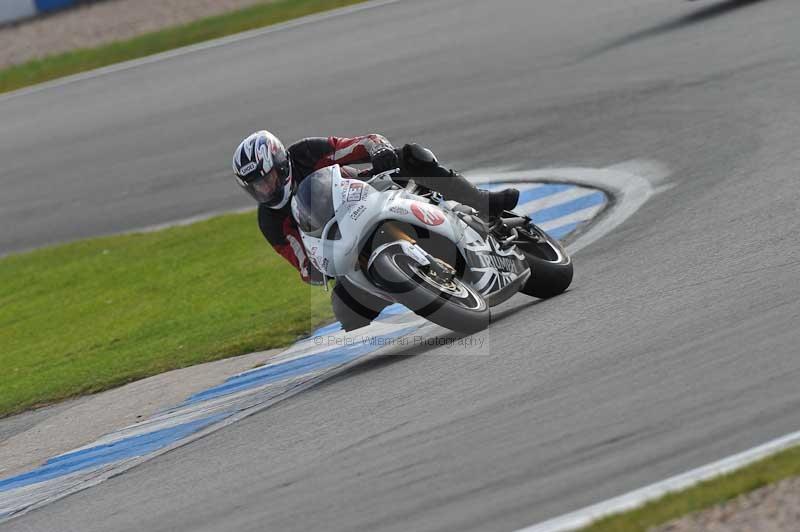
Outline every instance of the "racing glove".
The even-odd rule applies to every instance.
[[[309,284],[317,286],[323,286],[323,276],[321,272],[312,264],[310,260],[306,259],[305,263],[301,271],[301,277],[303,281]]]
[[[393,148],[387,146],[379,148],[372,154],[371,159],[374,174],[383,172],[398,168],[399,164],[398,156]]]

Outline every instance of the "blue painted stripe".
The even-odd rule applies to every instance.
[[[71,7],[77,4],[77,0],[0,0],[0,23],[10,22],[28,18],[45,13]]]
[[[374,321],[381,321],[384,319],[394,316],[410,312],[407,308],[400,304],[392,304],[383,309]],[[319,328],[311,333],[308,338],[313,338],[313,337],[330,335],[334,333],[342,330],[341,323],[338,321]]]
[[[547,231],[548,234],[557,239],[561,239],[576,229],[583,221],[579,221],[581,222],[576,222],[567,224]]]
[[[35,0],[36,8],[41,12],[46,12],[58,10],[73,6],[77,3],[76,0]]]
[[[247,389],[294,377],[346,362],[360,355],[362,346],[347,346],[338,348],[316,355],[311,355],[293,360],[268,366],[258,370],[248,372],[231,378],[224,383],[193,395],[185,401],[184,405],[200,402],[241,391]]]
[[[232,377],[222,384],[189,397],[181,406],[192,404],[241,391],[247,389],[290,378],[346,363],[386,345],[380,341],[391,339],[413,332],[417,327],[409,327],[392,333],[358,341],[352,344],[335,348],[331,350],[267,366],[263,368]]]
[[[42,482],[83,470],[92,469],[102,465],[152,453],[189,436],[235,413],[231,410],[175,426],[157,430],[72,452],[48,460],[44,466],[23,474],[0,481],[0,492],[11,490]],[[375,337],[375,342],[360,342],[315,355],[266,367],[261,371],[256,371],[231,378],[222,385],[193,396],[185,404],[206,400],[254,386],[261,386],[279,380],[347,363],[386,345],[387,340],[403,336],[415,331],[418,327],[408,327],[395,332]]]
[[[592,194],[561,204],[535,212],[530,215],[534,223],[540,224],[552,220],[556,219],[586,208],[603,204],[605,201],[605,194],[599,191]]]
[[[222,412],[189,422],[123,438],[111,443],[99,444],[50,459],[41,467],[29,472],[0,481],[0,492],[10,491],[82,471],[93,471],[92,475],[99,475],[98,467],[106,465],[102,470],[107,474],[121,469],[107,466],[116,463],[124,469],[131,458],[151,455],[233,415],[242,408],[242,401],[232,400],[217,406]],[[308,384],[314,375],[323,375],[358,359],[390,343],[391,339],[404,336],[418,330],[416,325],[395,332],[367,338],[363,341],[353,338],[337,337],[351,343],[292,360],[288,360],[232,377],[221,385],[192,396],[182,404],[170,410],[189,412],[196,411],[192,405],[248,389],[269,390],[270,384],[293,378],[305,377]],[[600,191],[581,198],[534,213],[532,217],[539,224],[605,202],[605,195]],[[547,184],[522,191],[520,202],[525,203],[575,188],[572,184]],[[576,229],[583,221],[563,225],[548,232],[560,239]],[[387,307],[377,319],[380,320],[408,312],[404,306],[395,304]],[[318,329],[314,334],[319,336],[338,332],[342,328],[338,322]],[[0,511],[0,520],[14,515],[20,508]],[[514,184],[496,183],[491,188],[505,187]],[[242,399],[252,401],[249,394]]]
[[[520,191],[519,205],[537,199],[549,196],[557,193],[576,188],[576,186],[571,184],[541,184],[543,185],[528,189],[524,189]],[[495,190],[512,187],[522,187],[529,184],[528,182],[497,182],[499,183],[480,184],[479,187],[485,190]]]
[[[130,437],[111,443],[88,448],[63,455],[47,461],[44,466],[23,474],[0,481],[0,492],[6,491],[49,480],[78,471],[96,467],[101,465],[151,453],[199,431],[230,414],[225,413],[212,416],[175,426],[140,435]]]
[[[572,189],[577,188],[573,185],[547,184],[540,187],[521,191],[518,203],[520,205],[531,201],[549,196]]]
[[[376,319],[376,320],[380,320],[383,318],[387,318],[393,316],[400,315],[411,311],[401,304],[393,304],[384,308]]]
[[[341,323],[337,321],[328,325],[319,328],[311,333],[309,337],[325,336],[341,330]]]
[[[523,212],[531,217],[535,223],[542,223],[562,217],[586,208],[603,204],[606,200],[606,195],[599,190],[585,196],[543,209]],[[520,195],[519,205],[580,187],[570,184],[545,184],[540,187],[529,190],[523,190]],[[578,227],[583,221],[566,224],[547,232],[556,238],[563,238]],[[488,190],[492,190],[528,184],[524,182],[495,182],[497,183],[483,184],[479,186]]]

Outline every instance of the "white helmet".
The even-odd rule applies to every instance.
[[[274,209],[280,209],[286,205],[291,196],[292,181],[290,160],[287,151],[279,139],[270,132],[263,130],[251,134],[242,141],[234,152],[233,161],[233,171],[239,185],[243,188],[257,201]]]

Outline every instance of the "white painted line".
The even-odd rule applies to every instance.
[[[478,170],[469,173],[470,179],[477,183],[488,182],[487,176],[491,175],[491,182],[544,180],[545,181],[563,181],[607,191],[614,200],[614,205],[591,226],[588,230],[566,247],[570,253],[575,253],[608,234],[636,212],[652,195],[659,191],[653,186],[663,181],[670,172],[666,167],[656,161],[642,160],[632,160],[607,168],[599,169],[575,167],[544,169],[539,170],[503,172],[496,170]]]
[[[515,187],[521,192],[528,191],[545,186],[545,183],[530,183],[522,185]]]
[[[585,527],[597,520],[608,516],[640,507],[646,503],[662,497],[667,494],[683,490],[699,483],[734,471],[788,448],[800,444],[800,432],[796,432],[766,443],[762,445],[718,461],[605,501],[517,531],[518,532],[566,532]]]
[[[605,169],[579,168],[558,168],[516,172],[508,172],[480,170],[468,173],[468,177],[476,183],[499,183],[510,181],[546,180],[571,182],[611,192],[619,204],[615,206],[615,210],[625,204],[625,215],[613,216],[615,224],[605,223],[610,227],[604,232],[594,231],[594,227],[569,246],[570,252],[574,252],[606,234],[634,212],[655,192],[648,180],[623,170],[640,170],[644,173],[653,173],[649,169],[655,167],[661,168],[659,175],[669,174],[659,163],[635,160]],[[246,207],[237,209],[213,211],[181,219],[144,227],[134,228],[112,234],[125,234],[151,232],[207,220],[220,215],[254,212],[257,207]],[[523,212],[532,212],[527,207],[533,204],[551,206],[545,200],[562,197],[556,203],[567,201],[563,199],[571,194],[580,194],[575,198],[595,192],[585,188],[577,188],[527,203],[521,206]],[[517,187],[520,191],[529,190],[544,186],[544,182],[523,184]],[[597,232],[597,236],[586,240],[587,235]],[[473,176],[491,176],[489,180]],[[576,248],[575,244],[580,241],[582,246]],[[535,210],[546,208],[536,206]],[[20,253],[26,250],[12,252]],[[631,200],[637,200],[635,204]]]
[[[607,234],[636,212],[652,195],[671,187],[661,183],[670,173],[661,163],[643,160],[633,160],[604,169],[576,168],[559,168],[543,170],[500,173],[491,171],[492,181],[525,181],[539,179],[565,181],[609,191],[615,203],[607,215],[603,217],[567,248],[573,254]],[[618,513],[634,509],[670,493],[683,490],[699,483],[737,470],[783,450],[800,444],[800,432],[795,432],[741,453],[605,501],[520,530],[517,532],[566,532],[586,527],[596,520]],[[480,174],[489,175],[487,171],[472,172],[474,182],[481,182]]]
[[[589,230],[567,247],[573,253],[605,235],[636,211],[652,194],[659,191],[651,186],[649,181],[628,171],[638,171],[650,176],[657,175],[659,180],[669,173],[659,163],[648,161],[634,160],[606,169],[578,168],[558,168],[508,172],[501,169],[471,171],[465,175],[476,184],[502,183],[508,181],[528,181],[533,180],[574,182],[577,186],[581,184],[610,192],[619,203],[613,210],[610,216],[599,221]],[[149,232],[190,224],[226,214],[234,214],[255,211],[257,207],[244,207],[239,209],[212,211],[181,219],[143,227],[133,228],[100,236]],[[0,258],[12,254],[20,254],[44,247],[66,243],[59,242],[44,246],[15,250],[5,254],[0,254]],[[526,183],[518,187],[521,191],[542,187],[544,183]],[[398,0],[391,0],[383,3],[391,3]]]
[[[45,90],[126,70],[188,54],[236,43],[250,39],[308,24],[324,21],[339,16],[346,15],[395,3],[402,0],[375,0],[307,16],[273,25],[195,44],[129,61],[115,64],[36,85],[0,95],[0,102],[16,97],[24,96]]]
[[[649,181],[660,182],[670,172],[658,162],[643,160],[633,160],[604,169],[571,167],[509,172],[494,170],[476,170],[466,174],[474,183],[481,184],[538,180],[545,181],[568,182],[610,192],[616,203],[613,212],[621,209],[622,213],[611,212],[610,220],[602,219],[568,247],[571,254],[605,235],[636,211],[656,191]],[[177,226],[186,225],[221,215],[255,211],[255,206],[225,211],[214,211],[170,222],[127,230],[116,234],[124,234],[150,232]],[[551,206],[548,200],[554,201],[553,205],[595,192],[586,188],[577,188],[523,204],[520,209],[529,212]],[[531,190],[542,186],[546,183],[524,183],[517,188],[521,191]],[[395,2],[400,0],[390,0],[376,5]],[[603,225],[602,230],[595,229],[599,224]],[[570,194],[579,194],[573,198]],[[527,207],[534,206],[533,210]]]
[[[542,210],[564,203],[590,195],[598,191],[597,190],[588,188],[576,187],[571,189],[525,203],[517,206],[518,210],[524,212],[532,212]]]
[[[101,442],[109,443],[126,438],[198,418],[203,419],[214,413],[228,416],[198,431],[155,451],[109,463],[82,475],[69,476],[66,484],[58,481],[39,483],[0,493],[0,520],[5,520],[25,513],[60,498],[99,483],[147,460],[193,441],[281,400],[356,364],[366,356],[372,356],[368,354],[330,369],[314,370],[302,375],[297,381],[291,378],[277,383],[260,385],[227,394],[222,398],[210,397],[195,403],[189,402],[155,416],[139,425],[130,426],[101,438]],[[615,210],[624,207],[629,217],[641,204],[630,203],[637,198],[636,191],[644,191],[645,197],[653,191],[645,179],[618,169],[567,168],[520,172],[517,179],[507,174],[501,176],[493,175],[493,181],[528,181],[533,179],[565,181],[617,192]],[[371,326],[375,333],[389,334],[410,328],[415,329],[426,324],[426,320],[414,316],[410,322],[375,323]],[[321,349],[316,345],[301,341],[285,351],[280,358],[284,361]],[[523,187],[534,187],[539,185],[524,183]],[[198,216],[184,222],[196,221]],[[616,223],[621,223],[624,218],[620,218]],[[595,239],[603,235],[596,233]]]
[[[0,23],[5,23],[19,20],[35,16],[38,11],[34,0],[5,0],[0,6]]]
[[[525,183],[516,187],[520,192],[532,190],[546,185],[546,183]],[[481,184],[482,188],[490,190],[500,190],[503,184],[501,181],[496,183],[493,180],[488,182],[482,182]]]
[[[605,207],[605,204],[601,204],[579,210],[556,219],[551,220],[538,225],[543,230],[548,231],[571,223],[587,221],[592,218]]]
[[[375,344],[375,349],[354,359],[326,368],[311,369],[295,378],[267,382],[247,389],[249,393],[237,392],[225,395],[226,401],[212,399],[179,407],[181,411],[170,412],[165,415],[179,422],[199,415],[201,419],[213,413],[228,415],[218,421],[156,450],[106,463],[96,467],[90,466],[70,474],[0,492],[0,524],[67,496],[91,487],[147,461],[219,430],[345,371],[378,352],[385,344]],[[393,334],[411,328],[418,330],[427,325],[427,320],[413,315],[409,319],[389,322],[377,322],[370,325],[372,336],[376,337]],[[299,351],[304,355],[326,352],[338,347],[301,341],[290,347],[269,365],[296,358]],[[140,433],[140,426],[134,425],[117,432],[124,432],[127,438]],[[165,416],[157,415],[152,420],[143,422],[159,428]],[[113,443],[118,439],[111,433],[95,444]],[[363,328],[357,332],[340,334],[354,337],[365,334]],[[152,433],[149,429],[141,432]],[[91,445],[82,448],[97,447]]]

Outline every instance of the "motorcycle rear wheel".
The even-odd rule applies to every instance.
[[[565,292],[573,280],[573,264],[571,258],[560,242],[532,223],[527,227],[518,229],[519,235],[524,241],[516,245],[522,251],[531,270],[531,277],[519,291],[525,294],[542,299],[550,298]]]

